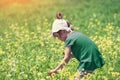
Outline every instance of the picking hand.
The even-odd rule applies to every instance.
[[[48,75],[50,75],[54,73],[58,73],[57,72],[54,68],[52,71],[51,69],[48,73]]]

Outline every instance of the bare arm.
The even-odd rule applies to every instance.
[[[61,63],[55,68],[56,71],[63,68],[65,64],[67,64],[72,57],[71,56],[71,47],[67,47],[65,50],[65,54],[63,59]]]
[[[51,70],[48,74],[52,75],[50,74],[55,73],[59,70],[62,69],[65,65],[66,64],[68,63],[71,58],[73,58],[73,55],[71,53],[71,47],[66,47],[65,52],[65,53],[64,57],[62,61],[55,69]]]

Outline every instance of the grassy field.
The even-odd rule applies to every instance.
[[[51,35],[51,26],[57,12],[62,12],[64,16],[64,18],[68,20],[74,25],[75,31],[78,31],[83,33],[90,37],[98,46],[103,56],[105,61],[105,65],[100,69],[96,70],[94,74],[90,76],[83,80],[120,80],[120,0],[65,0],[61,0],[59,1],[55,0],[49,1],[51,0],[0,0],[0,80],[74,80],[74,74],[75,74],[77,70],[76,70],[79,62],[75,59],[73,59],[68,63],[64,69],[59,72],[59,74],[48,76],[47,73],[49,70],[55,68],[59,63],[64,56],[63,54],[64,50],[64,43],[58,40],[53,38]]]

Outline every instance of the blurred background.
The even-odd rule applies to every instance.
[[[47,71],[56,67],[59,62],[63,58],[64,44],[56,39],[53,38],[51,34],[51,26],[53,22],[56,17],[56,13],[61,12],[62,12],[63,16],[63,18],[67,19],[72,24],[75,31],[79,31],[82,32],[91,38],[98,46],[104,58],[106,64],[105,65],[102,69],[98,69],[94,75],[90,76],[85,80],[120,80],[120,0],[0,0],[0,80],[59,80],[73,80],[74,76],[75,71],[76,73],[76,68],[78,65],[78,61],[74,59],[67,65],[67,67],[59,74],[51,76],[53,77],[47,76]]]
[[[25,20],[28,20],[28,23],[29,27],[35,25],[33,24],[37,24],[36,20],[40,21],[42,17],[43,18],[44,17],[50,21],[51,24],[53,20],[54,19],[57,12],[62,12],[64,16],[64,18],[68,19],[73,25],[81,27],[85,27],[88,26],[88,25],[90,18],[96,17],[101,21],[104,23],[103,26],[109,22],[113,22],[118,25],[119,24],[120,26],[120,18],[116,17],[117,19],[118,20],[114,20],[114,18],[115,16],[120,14],[120,1],[118,0],[105,0],[107,1],[101,0],[73,0],[75,1],[69,0],[59,0],[61,1],[55,0],[20,0],[0,0],[0,28],[2,27],[3,29],[10,25],[15,23],[19,23],[21,25],[25,23]]]

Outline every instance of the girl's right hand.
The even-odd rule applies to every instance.
[[[57,72],[54,68],[52,71],[51,69],[48,73],[48,75],[52,75],[53,73],[57,73]]]

